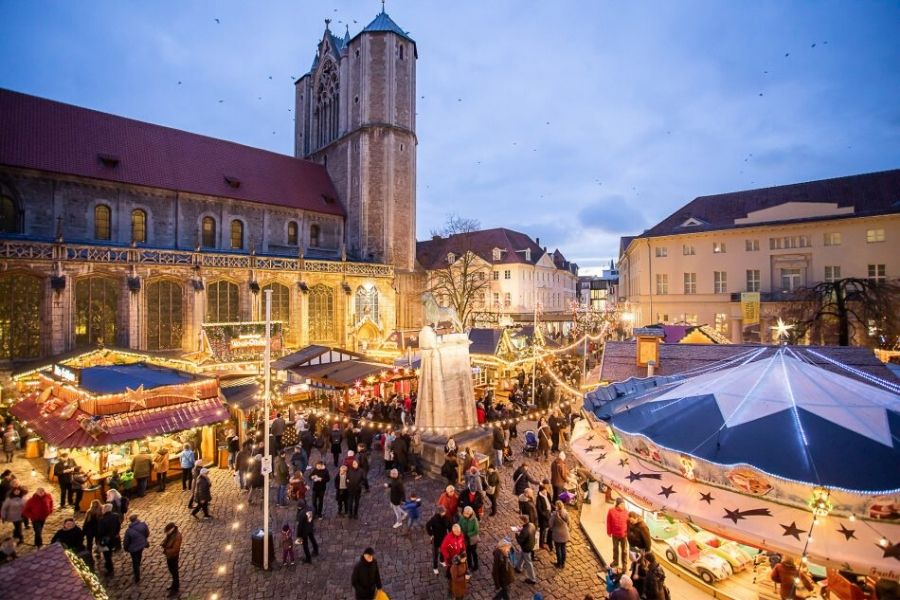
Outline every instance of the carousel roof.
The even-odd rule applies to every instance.
[[[625,433],[644,435],[657,445],[723,465],[747,464],[772,475],[816,485],[872,492],[900,489],[900,469],[888,467],[900,464],[900,386],[858,372],[847,366],[847,375],[812,364],[805,355],[790,349],[781,349],[762,358],[637,391],[599,409],[615,428]]]
[[[96,394],[109,394],[123,392],[130,388],[135,389],[141,386],[148,389],[164,386],[183,384],[205,378],[170,368],[139,362],[141,363],[104,365],[88,367],[81,370],[80,375],[79,387]]]

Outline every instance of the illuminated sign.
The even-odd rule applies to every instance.
[[[257,347],[264,348],[266,345],[265,337],[258,334],[242,334],[230,340],[230,346],[232,349]]]
[[[53,364],[52,371],[53,375],[61,379],[74,383],[78,383],[78,375],[76,371],[60,364]]]

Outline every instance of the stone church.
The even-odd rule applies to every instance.
[[[144,350],[198,351],[204,324],[256,321],[264,319],[264,291],[273,290],[273,319],[282,320],[287,347],[316,343],[359,349],[376,346],[397,328],[419,325],[415,257],[415,175],[416,171],[415,88],[416,44],[384,11],[354,37],[334,35],[327,24],[310,70],[296,81],[295,157],[288,156],[6,90],[0,90],[0,364],[55,355],[99,343]]]

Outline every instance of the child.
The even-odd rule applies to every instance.
[[[410,530],[415,526],[420,524],[420,513],[421,499],[415,494],[411,494],[409,499],[402,505],[402,507],[406,514],[408,530]]]
[[[288,564],[293,565],[295,564],[295,558],[293,546],[294,545],[293,532],[290,525],[286,523],[283,525],[281,535],[281,542],[283,553],[282,563],[286,565]]]

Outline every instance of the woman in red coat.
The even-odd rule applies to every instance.
[[[440,550],[444,565],[449,568],[452,563],[452,559],[461,553],[465,552],[466,548],[465,538],[459,524],[454,524],[441,543]]]
[[[23,511],[23,516],[31,520],[34,533],[34,543],[35,547],[39,548],[43,546],[42,536],[42,532],[45,521],[53,511],[53,501],[51,496],[45,492],[44,488],[38,488],[28,499],[25,503]]]

